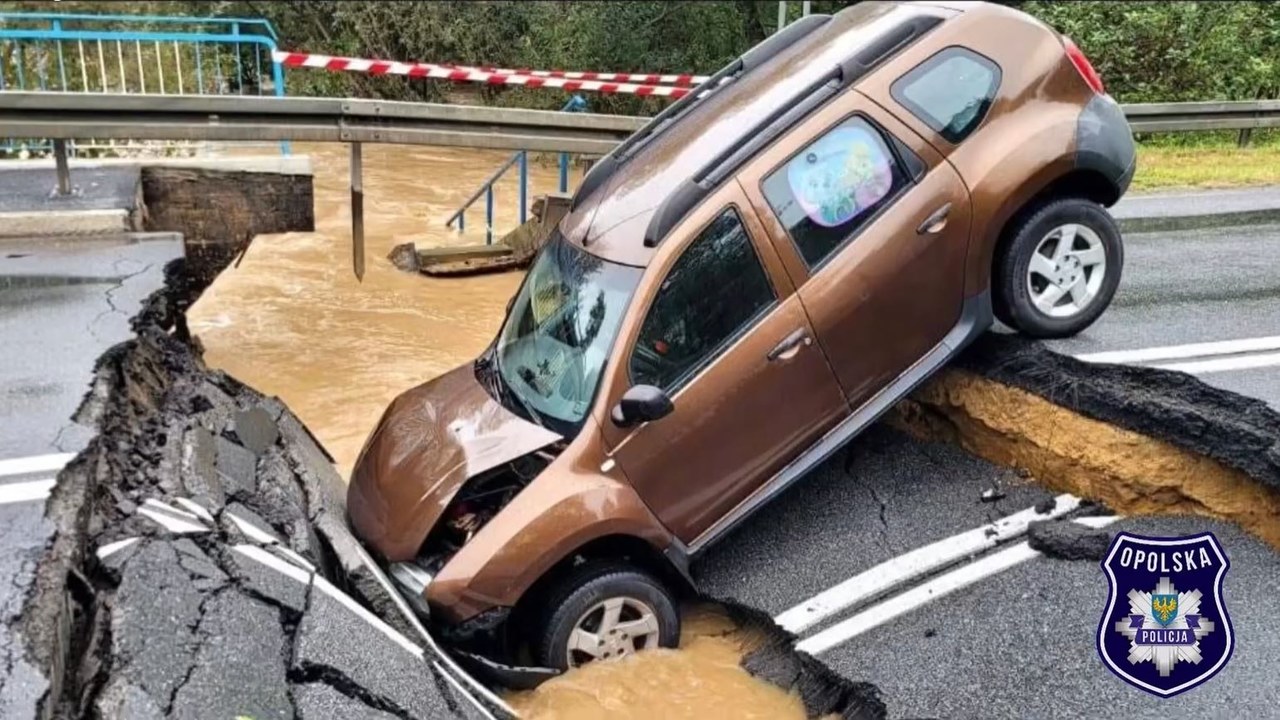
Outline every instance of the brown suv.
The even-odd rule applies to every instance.
[[[1028,15],[992,4],[864,2],[831,16],[808,16],[758,45],[652,120],[589,171],[551,242],[541,251],[511,304],[499,335],[482,357],[397,397],[369,439],[350,481],[349,510],[354,529],[385,563],[405,594],[453,646],[493,657],[526,647],[536,663],[555,669],[677,643],[680,623],[674,599],[690,588],[689,561],[851,439],[998,319],[1037,338],[1070,335],[1090,325],[1110,302],[1121,276],[1122,238],[1106,210],[1127,190],[1136,151],[1125,118],[1084,56],[1071,42]]]

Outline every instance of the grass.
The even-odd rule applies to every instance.
[[[1200,147],[1139,147],[1138,167],[1131,188],[1139,191],[1173,187],[1214,188],[1280,184],[1280,145],[1241,148],[1229,147],[1218,148]]]
[[[1244,148],[1237,148],[1233,140],[1214,138],[1205,142],[1174,143],[1162,142],[1142,142],[1138,150],[1138,167],[1131,189],[1141,191],[1180,187],[1207,188],[1235,187],[1280,184],[1280,139],[1269,133],[1259,141]]]

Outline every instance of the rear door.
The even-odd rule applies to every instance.
[[[957,172],[922,138],[863,95],[852,91],[807,120],[758,158],[740,179],[785,264],[845,395],[856,410],[935,347],[960,320],[971,213],[969,194]]]

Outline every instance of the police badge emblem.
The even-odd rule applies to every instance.
[[[1225,666],[1234,648],[1234,635],[1222,596],[1222,581],[1230,565],[1214,534],[1169,538],[1144,537],[1121,532],[1116,535],[1101,567],[1109,582],[1109,596],[1097,634],[1098,651],[1104,664],[1124,681],[1160,697],[1170,697],[1204,683]]]

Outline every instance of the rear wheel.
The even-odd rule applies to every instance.
[[[536,646],[539,661],[548,667],[564,670],[596,661],[617,659],[644,650],[660,647],[675,648],[679,642],[680,620],[672,596],[662,583],[645,573],[622,563],[592,561],[579,566],[565,576],[549,594],[544,607],[541,637]]]
[[[1094,202],[1077,198],[1065,198],[1050,202],[1024,218],[1012,231],[1012,235],[995,267],[993,303],[1001,320],[1023,334],[1039,338],[1055,338],[1075,335],[1092,324],[1109,305],[1119,284],[1123,265],[1123,247],[1118,227],[1104,208]]]

